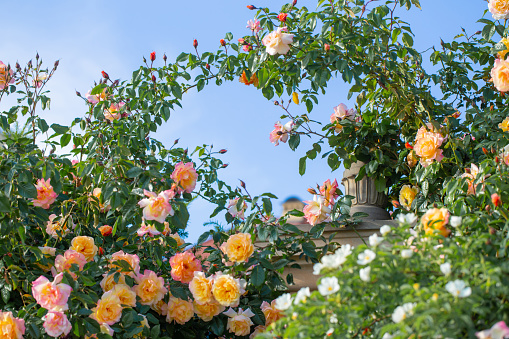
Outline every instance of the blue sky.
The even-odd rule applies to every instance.
[[[258,7],[268,6],[275,11],[288,1],[277,0],[253,1],[236,0],[204,1],[48,1],[25,0],[3,2],[2,7],[3,34],[0,43],[0,60],[6,63],[25,63],[39,53],[49,68],[58,58],[61,65],[48,87],[51,91],[51,111],[38,112],[49,122],[69,124],[73,118],[83,115],[86,109],[81,99],[76,97],[75,90],[86,93],[104,69],[113,78],[130,79],[132,72],[141,65],[143,55],[147,58],[152,51],[156,51],[159,63],[164,52],[173,61],[181,51],[192,52],[192,39],[198,39],[200,51],[215,51],[226,32],[232,32],[235,40],[251,32],[245,28],[247,20],[252,19],[255,12],[247,9],[246,5],[252,4]],[[272,192],[281,199],[274,203],[277,215],[281,209],[280,203],[289,196],[295,195],[305,200],[312,198],[305,190],[328,179],[342,179],[342,168],[332,173],[326,163],[320,159],[308,163],[308,171],[302,178],[298,173],[298,159],[306,152],[305,144],[294,153],[284,143],[277,147],[269,142],[269,134],[282,112],[253,87],[234,82],[218,87],[213,83],[199,93],[194,92],[185,95],[182,108],[175,111],[167,124],[157,133],[156,138],[170,146],[176,138],[180,138],[180,144],[192,150],[196,145],[213,144],[216,149],[226,148],[229,152],[221,156],[230,166],[222,172],[222,179],[233,185],[238,185],[238,179],[244,180],[251,195]],[[483,27],[476,22],[488,7],[485,0],[422,0],[423,10],[399,11],[400,15],[410,23],[416,36],[414,40],[418,50],[423,51],[434,45],[439,46],[440,40],[449,41],[464,28],[471,34]],[[346,101],[348,89],[339,79],[331,82],[328,90],[312,113],[312,119],[327,122],[334,106]],[[204,230],[204,224],[214,207],[197,200],[190,207],[189,241],[193,243]],[[311,10],[316,8],[316,1],[298,0],[298,6],[306,6]],[[292,113],[303,113],[306,107],[293,105]],[[0,104],[1,111],[7,109],[5,102]],[[215,218],[220,221],[225,219],[220,215]]]

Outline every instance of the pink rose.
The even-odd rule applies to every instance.
[[[172,278],[177,281],[181,281],[183,283],[189,283],[194,277],[194,271],[202,271],[201,262],[195,258],[194,254],[188,251],[182,253],[178,253],[174,256],[170,258],[170,264],[172,268],[171,273]]]
[[[0,90],[3,90],[9,84],[14,83],[13,72],[14,71],[10,68],[8,72],[7,70],[8,66],[6,65],[1,61],[0,62]]]
[[[55,201],[58,195],[53,189],[50,183],[50,179],[44,180],[46,179],[38,179],[35,186],[37,190],[37,198],[32,200],[34,206],[38,206],[44,209],[49,209],[51,204]]]
[[[138,202],[138,204],[143,210],[143,217],[147,220],[155,220],[163,224],[168,215],[173,215],[174,212],[169,202],[170,196],[168,191],[164,191],[156,195],[156,193],[144,190],[144,194],[148,197]]]
[[[161,234],[162,233],[158,231],[154,225],[150,224],[146,225],[144,221],[143,221],[140,227],[137,232],[137,235],[141,237],[148,233],[150,237]],[[166,224],[167,224],[167,222],[163,222]]]
[[[312,201],[304,201],[307,205],[303,208],[304,216],[309,224],[313,226],[329,219],[329,215],[331,210],[325,200],[322,196],[315,195]]]
[[[63,277],[63,273],[59,273],[54,278],[53,282],[50,282],[45,276],[41,276],[32,283],[32,294],[39,305],[48,310],[58,312],[67,310],[68,306],[67,302],[72,289],[68,284],[60,283]]]
[[[430,132],[418,133],[418,137],[415,142],[414,149],[415,154],[420,157],[420,162],[423,167],[426,167],[433,163],[434,159],[439,162],[443,159],[443,150],[439,148],[441,146],[445,139],[440,133]]]
[[[270,133],[270,137],[269,138],[271,142],[275,144],[275,146],[278,146],[280,141],[286,143],[289,137],[289,133],[292,131],[295,124],[293,120],[288,122],[284,125],[282,125],[279,121],[275,123],[274,128],[274,130]]]
[[[335,200],[338,196],[338,192],[339,192],[337,180],[335,180],[332,184],[329,178],[321,187],[320,185],[320,193],[325,199],[325,203],[330,205],[329,206],[333,205]]]
[[[171,175],[171,179],[174,180],[177,185],[184,191],[190,194],[195,188],[198,175],[196,171],[192,162],[184,163],[180,162],[174,166],[175,168]]]
[[[45,329],[47,334],[52,337],[56,338],[63,334],[66,335],[72,330],[72,326],[67,317],[63,312],[57,312],[49,311],[44,318],[44,322],[43,326]]]
[[[237,217],[241,219],[244,219],[244,213],[247,208],[247,204],[244,202],[243,202],[241,207],[240,210],[237,208],[237,204],[240,198],[238,197],[234,199],[229,201],[229,205],[227,207],[228,211],[233,217]]]
[[[491,71],[491,75],[493,83],[497,90],[501,92],[505,92],[509,91],[509,61],[502,59],[496,59],[494,66]]]
[[[67,271],[75,280],[77,277],[75,273],[69,271],[74,263],[75,264],[78,265],[79,271],[83,270],[83,266],[88,262],[83,254],[73,250],[68,250],[62,255],[58,255],[55,260],[55,268],[58,272],[62,272]]]
[[[269,55],[284,54],[288,53],[290,49],[290,44],[292,44],[294,35],[282,32],[287,31],[287,27],[280,27],[274,31],[269,34],[263,38],[262,42],[265,47],[266,45],[266,51]]]
[[[22,339],[25,332],[25,323],[23,319],[13,317],[12,312],[4,312],[0,311],[0,333],[2,336],[2,338],[17,339]]]
[[[103,113],[106,120],[108,120],[112,122],[121,118],[122,116],[122,110],[125,105],[125,103],[121,102],[119,103],[112,103],[108,109],[105,109]]]
[[[475,334],[477,338],[482,339],[486,339],[490,338],[495,339],[499,339],[508,338],[509,336],[509,327],[505,324],[504,320],[499,322],[495,323],[490,329],[484,330]]]
[[[260,25],[260,21],[253,19],[254,20],[249,20],[246,27],[250,29],[254,32],[256,33],[260,31],[261,29]]]

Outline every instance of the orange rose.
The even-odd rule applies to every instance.
[[[193,166],[195,165],[191,162],[187,163],[179,162],[181,163],[176,164],[174,170],[171,175],[171,179],[174,180],[177,185],[180,186],[183,191],[190,193],[194,190],[198,176],[196,171]]]
[[[420,157],[420,162],[423,167],[427,167],[435,160],[439,162],[443,159],[442,149],[439,148],[442,144],[445,139],[440,133],[431,132],[427,132],[419,133],[418,133],[414,147],[414,151],[416,155]]]
[[[135,307],[136,305],[136,293],[133,291],[131,289],[128,285],[122,284],[116,284],[110,291],[119,298],[120,301],[122,305],[126,305],[128,306]]]
[[[172,278],[177,281],[181,281],[183,283],[189,283],[193,279],[195,271],[202,271],[201,262],[195,258],[194,254],[188,251],[182,253],[178,253],[174,256],[170,258],[170,264],[172,268],[171,273]]]
[[[98,228],[101,233],[102,236],[108,236],[112,234],[112,232],[113,228],[111,226],[107,225],[104,225]]]
[[[101,280],[100,285],[104,292],[106,292],[110,290],[115,286],[118,284],[126,284],[125,282],[125,278],[123,274],[119,274],[119,276],[117,282],[115,282],[115,274],[104,274],[103,277],[102,282]]]
[[[235,262],[243,262],[247,261],[254,251],[254,247],[252,241],[250,233],[239,233],[234,235],[230,236],[227,242],[222,244],[221,249],[223,253],[227,254],[229,260]]]
[[[449,211],[445,208],[433,208],[429,210],[422,216],[421,221],[422,224],[427,235],[428,234],[432,234],[437,230],[442,236],[447,237],[451,231],[445,226],[448,224],[450,215]]]
[[[284,314],[279,310],[275,307],[275,300],[274,300],[269,304],[268,302],[264,301],[261,306],[261,309],[264,314],[266,321],[265,325],[267,326],[271,324],[284,317]]]

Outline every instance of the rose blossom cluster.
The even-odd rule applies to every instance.
[[[413,150],[418,157],[420,157],[420,162],[423,167],[426,167],[430,165],[435,161],[440,162],[443,158],[443,150],[439,148],[441,147],[446,138],[441,135],[434,127],[431,123],[427,123],[426,126],[427,127],[423,126],[418,130],[415,141],[415,145],[413,146]]]
[[[348,109],[346,105],[342,103],[335,107],[334,108],[334,112],[330,117],[330,121],[335,127],[335,131],[336,133],[340,133],[343,129],[343,127],[340,123],[342,120],[359,121],[360,116],[358,116],[358,112],[354,109]]]
[[[338,184],[336,180],[331,183],[330,179],[326,180],[319,188],[319,194],[315,194],[312,201],[303,201],[306,205],[303,210],[305,218],[310,225],[315,225],[330,219],[331,207],[334,206],[335,200],[339,194]]]
[[[292,120],[283,125],[279,122],[279,121],[274,124],[274,129],[270,134],[270,142],[275,144],[275,146],[278,146],[280,141],[284,143],[286,143],[288,139],[290,134],[294,128],[295,124],[293,120]]]

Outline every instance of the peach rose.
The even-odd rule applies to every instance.
[[[12,68],[11,70],[10,68],[8,72],[7,70],[8,66],[6,65],[1,61],[0,62],[0,90],[3,90],[9,84],[14,83],[13,72]]]
[[[58,312],[67,310],[68,306],[67,302],[72,289],[69,285],[62,283],[63,273],[59,273],[54,278],[53,282],[50,282],[45,276],[41,276],[32,282],[32,294],[39,305],[44,308],[50,311],[54,311]]]
[[[474,182],[479,172],[479,168],[474,164],[472,163],[470,168],[468,172],[464,173],[461,177],[466,178],[468,185],[467,195],[468,194],[475,194],[476,192],[476,187],[474,186]]]
[[[183,283],[189,283],[193,279],[195,271],[202,271],[201,262],[195,258],[194,254],[188,251],[182,253],[178,253],[174,256],[170,258],[170,264],[172,268],[171,273],[172,278],[177,281],[181,281]]]
[[[247,261],[254,251],[254,247],[252,241],[251,235],[248,233],[238,233],[230,236],[227,242],[223,243],[220,248],[223,253],[227,254],[229,260],[235,262],[243,262]]]
[[[210,321],[214,318],[213,317],[219,314],[224,311],[225,307],[220,304],[217,301],[213,300],[209,303],[201,304],[199,304],[195,301],[194,303],[193,301],[194,311],[199,318],[206,322]]]
[[[184,191],[190,194],[195,188],[198,175],[196,171],[192,162],[184,163],[180,162],[174,166],[175,168],[171,175],[171,179],[174,180],[177,185]]]
[[[129,254],[123,252],[123,251],[120,251],[113,253],[111,258],[109,267],[112,268],[118,268],[118,272],[120,272],[122,268],[118,266],[113,262],[122,260],[127,262],[131,268],[133,272],[129,272],[127,275],[134,277],[138,274],[140,269],[139,264],[140,260],[138,256],[135,254]]]
[[[266,45],[266,52],[270,55],[282,54],[286,54],[290,50],[290,46],[293,42],[294,34],[282,33],[287,31],[287,27],[279,27],[274,31],[269,34],[263,38],[262,42],[265,47]]]
[[[213,300],[212,291],[212,282],[211,278],[207,278],[203,272],[194,271],[194,276],[189,285],[189,289],[192,294],[194,299],[196,303],[200,304],[204,304],[209,303]]]
[[[507,0],[489,0],[488,7],[488,8],[492,15],[495,20],[508,19],[509,17],[509,1]]]
[[[137,285],[133,286],[133,290],[140,299],[140,303],[146,305],[151,305],[161,300],[168,291],[165,285],[163,277],[158,277],[156,273],[150,270],[145,270],[144,274],[140,274],[136,277],[136,281]]]
[[[119,103],[112,103],[109,108],[104,110],[103,112],[105,119],[110,121],[112,122],[121,118],[122,114],[121,113],[122,110],[125,105],[125,103],[121,102]]]
[[[119,298],[120,301],[122,305],[130,306],[131,307],[135,307],[136,305],[136,294],[128,285],[122,284],[116,284],[110,291]]]
[[[505,38],[502,38],[500,42],[501,42],[505,45],[506,49],[497,53],[498,58],[503,59],[505,58],[505,56],[509,51],[509,39]]]
[[[509,61],[502,59],[496,59],[494,66],[491,71],[491,75],[493,83],[496,89],[501,92],[505,92],[509,91]]]
[[[328,206],[334,205],[335,199],[339,196],[338,192],[339,192],[337,180],[335,180],[332,184],[329,178],[328,180],[324,182],[322,186],[320,186],[320,194],[325,198],[325,202],[330,205]]]
[[[279,122],[279,121],[274,124],[274,129],[270,134],[269,138],[271,143],[275,143],[275,146],[279,146],[279,142],[287,143],[290,133],[293,129],[295,125],[294,121],[292,120],[283,125]]]
[[[244,85],[249,85],[253,84],[256,87],[258,87],[259,83],[259,79],[257,78],[256,73],[252,73],[251,77],[248,79],[245,71],[243,71],[243,72],[239,79],[239,82],[246,84]]]
[[[193,317],[194,313],[193,303],[174,297],[170,297],[168,304],[168,312],[166,318],[167,322],[170,323],[174,321],[179,324],[182,325],[189,321]]]
[[[109,99],[110,95],[108,92],[108,88],[105,88],[101,93],[93,95],[91,94],[91,90],[87,92],[85,98],[86,96],[87,101],[92,104],[95,104],[101,101],[104,101]]]
[[[250,334],[249,339],[254,339],[257,335],[262,333],[266,331],[267,327],[262,325],[259,325],[255,327],[254,331]]]
[[[57,338],[62,335],[66,335],[70,333],[72,326],[67,317],[64,313],[51,311],[44,316],[44,322],[43,326],[46,332],[49,336]]]
[[[0,311],[0,334],[1,338],[10,339],[22,339],[25,332],[25,323],[23,319],[14,318],[11,312],[4,312]]]
[[[169,237],[173,238],[177,243],[177,247],[178,247],[182,246],[185,242],[179,235],[178,233],[173,233],[175,234],[170,234]]]
[[[122,315],[122,308],[120,299],[111,291],[104,293],[98,302],[96,307],[91,309],[93,313],[89,316],[96,321],[101,324],[113,325],[119,321]]]
[[[149,198],[145,198],[138,202],[138,204],[143,210],[143,216],[145,220],[154,220],[163,223],[168,215],[173,216],[174,212],[169,201],[172,197],[169,191],[164,191],[156,195],[156,193],[144,190],[144,194]]]
[[[151,309],[155,311],[159,314],[166,317],[168,309],[168,304],[163,301],[162,299],[157,302],[151,305]]]
[[[71,245],[70,249],[82,254],[83,254],[88,262],[94,261],[94,256],[97,254],[98,248],[95,244],[93,238],[88,236],[77,236],[71,241]]]
[[[447,237],[451,231],[445,226],[448,224],[450,215],[449,211],[445,208],[432,208],[425,213],[421,218],[421,222],[425,230],[426,234],[433,234],[437,229],[442,236]]]
[[[50,183],[50,179],[44,180],[46,179],[38,179],[35,186],[37,191],[37,198],[32,200],[33,204],[44,209],[49,209],[51,204],[55,201],[58,195],[54,190]]]
[[[101,233],[102,236],[108,236],[112,234],[113,228],[111,226],[107,225],[103,225],[98,228]]]
[[[221,272],[217,272],[214,278],[214,282],[212,288],[212,292],[214,297],[221,305],[226,306],[237,307],[239,303],[240,297],[242,295],[245,293],[246,282],[243,280],[236,279],[229,275],[225,275]]]
[[[54,256],[55,258],[56,248],[43,246],[45,247],[38,247],[47,261],[50,261]],[[49,272],[53,266],[51,263],[48,263],[48,265],[41,265],[43,264],[37,262],[36,265],[46,272]]]
[[[330,117],[330,122],[334,124],[335,124],[335,131],[336,133],[340,133],[343,129],[343,127],[339,122],[346,119],[351,121],[355,120],[358,113],[355,109],[348,109],[346,105],[342,103],[335,107],[334,108],[334,112]]]
[[[418,130],[416,141],[413,149],[416,155],[420,157],[420,162],[423,167],[429,166],[435,160],[439,162],[443,159],[442,149],[438,148],[441,146],[445,139],[440,133],[432,132],[424,132],[420,134]]]
[[[266,321],[265,325],[268,326],[271,324],[284,317],[284,315],[281,310],[277,309],[275,306],[276,301],[274,300],[269,304],[268,302],[264,301],[261,306],[261,309],[264,314]]]
[[[116,283],[115,280],[115,274],[105,274],[103,275],[103,279],[101,280],[100,285],[103,290],[103,292],[106,292],[112,289],[118,284],[126,284],[125,281],[125,277],[124,275],[119,273],[118,279]]]
[[[399,198],[399,202],[406,210],[410,210],[412,204],[416,196],[419,192],[419,188],[414,186],[412,187],[409,185],[404,185],[400,191]]]
[[[75,224],[74,224],[71,216],[68,216],[67,219],[62,217],[61,220],[55,221],[53,220],[57,217],[55,214],[51,214],[47,223],[46,229],[46,233],[55,239],[59,239],[59,232],[62,237],[64,237],[72,231],[70,230],[75,228]],[[62,223],[65,219],[65,222],[62,226]]]
[[[62,255],[58,255],[55,260],[55,268],[58,272],[62,272],[67,271],[75,280],[77,277],[75,273],[69,271],[74,263],[75,264],[78,265],[79,271],[82,271],[84,266],[88,262],[83,254],[70,249],[65,252],[63,256]]]
[[[222,313],[229,317],[227,325],[229,332],[233,333],[237,336],[245,336],[251,333],[250,328],[254,323],[249,319],[255,315],[250,309],[244,311],[240,307],[237,313],[231,308],[229,308],[228,311]]]
[[[322,196],[314,195],[313,200],[311,201],[304,201],[307,205],[303,208],[304,216],[309,224],[314,226],[315,225],[325,221],[328,221],[331,210],[325,200]]]

